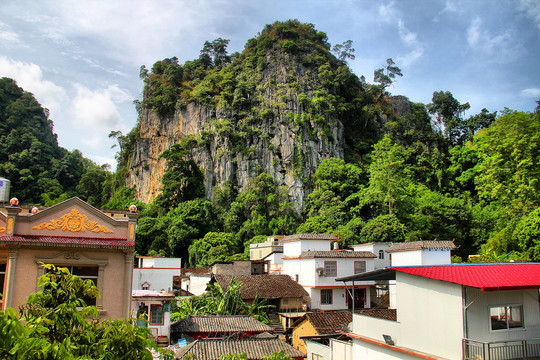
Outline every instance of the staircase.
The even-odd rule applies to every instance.
[[[279,316],[276,314],[268,314],[269,320],[270,320],[270,324],[269,325],[273,328],[275,333],[277,334],[281,334],[284,333],[285,330],[282,325]]]

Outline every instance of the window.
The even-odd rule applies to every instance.
[[[491,330],[505,330],[517,328],[523,328],[523,309],[522,305],[513,305],[511,306],[506,306],[490,307]]]
[[[295,276],[295,281],[298,282],[299,282],[299,276],[297,273]]]
[[[312,353],[312,360],[323,360],[323,356],[315,353]]]
[[[324,275],[327,277],[336,277],[337,275],[337,262],[335,261],[325,261],[324,264]]]
[[[151,325],[162,325],[164,322],[164,310],[162,305],[151,305],[150,322]]]
[[[354,261],[354,274],[362,273],[366,272],[366,261]]]
[[[98,280],[99,266],[85,266],[71,265],[73,266],[55,265],[58,267],[64,267],[68,269],[71,274],[77,276],[83,280],[89,280],[93,282],[96,288],[98,284]],[[96,306],[96,298],[92,298],[84,296],[82,298],[88,306]]]
[[[321,292],[321,304],[324,305],[332,304],[333,298],[332,293],[332,289],[322,289]]]
[[[379,259],[384,259],[384,250],[379,250]]]

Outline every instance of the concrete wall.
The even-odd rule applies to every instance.
[[[307,317],[297,326],[293,329],[292,334],[292,346],[301,351],[305,353],[307,352],[306,347],[306,341],[299,337],[308,336],[319,335],[309,320],[308,322]]]

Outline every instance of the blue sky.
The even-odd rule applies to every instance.
[[[229,52],[241,51],[249,38],[256,36],[266,24],[292,19],[314,24],[318,30],[326,32],[331,45],[352,39],[357,59],[348,62],[355,73],[372,82],[374,69],[384,66],[386,58],[392,58],[404,74],[389,90],[392,94],[408,96],[411,101],[429,103],[434,91],[451,91],[460,102],[470,102],[471,108],[465,116],[473,115],[486,108],[490,111],[500,111],[506,107],[522,111],[533,111],[540,96],[540,1],[536,0],[455,0],[440,1],[434,0],[356,0],[313,1],[195,0],[2,0],[0,7],[0,75],[15,79],[20,86],[33,93],[39,102],[49,110],[60,145],[70,150],[77,149],[99,164],[114,163],[114,141],[107,138],[111,130],[120,130],[126,133],[136,124],[136,114],[132,101],[141,98],[143,84],[138,75],[141,64],[150,68],[155,61],[176,55],[181,63],[197,58],[205,41],[220,37],[230,39]]]

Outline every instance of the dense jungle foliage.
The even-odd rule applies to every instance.
[[[480,254],[483,261],[540,260],[540,144],[540,106],[531,114],[505,108],[497,112],[485,110],[465,118],[469,104],[460,102],[448,91],[434,91],[431,104],[410,103],[404,96],[392,96],[387,90],[402,72],[390,58],[374,74],[374,85],[352,73],[346,63],[354,58],[351,41],[331,46],[326,36],[311,25],[292,20],[266,26],[258,36],[248,40],[242,53],[227,54],[228,40],[219,38],[205,43],[199,58],[182,64],[175,57],[158,61],[149,69],[141,67],[141,78],[144,82],[144,99],[136,104],[140,113],[151,110],[163,118],[193,102],[234,112],[242,121],[234,126],[226,121],[219,123],[217,134],[203,133],[199,136],[188,136],[161,155],[169,164],[163,179],[163,192],[150,204],[141,204],[136,247],[138,254],[181,256],[195,266],[207,266],[214,261],[247,258],[250,243],[264,241],[267,235],[312,232],[337,234],[343,246],[373,241],[454,240],[457,246],[455,261],[467,260],[467,255]],[[258,81],[277,55],[301,61],[306,70],[288,79],[303,107],[301,114],[285,114],[288,120],[308,129],[313,136],[329,136],[324,130],[329,118],[343,122],[346,148],[344,159],[327,159],[321,162],[313,178],[303,179],[313,187],[301,212],[297,212],[286,189],[264,172],[252,178],[244,191],[231,184],[220,186],[212,200],[204,196],[203,174],[192,157],[192,149],[203,144],[207,136],[229,136],[238,152],[245,151],[245,138],[254,134],[258,120],[270,118],[284,107],[279,101],[292,95],[278,92],[272,104],[256,95],[263,85]],[[135,198],[134,190],[124,186],[133,145],[138,135],[138,125],[127,135],[112,131],[119,144],[117,171],[114,175],[82,158],[81,154],[58,148],[46,113],[33,98],[8,79],[3,79],[0,95],[0,175],[12,180],[13,192],[25,203],[40,203],[76,194],[97,207],[126,209]],[[317,87],[305,93],[306,78],[317,79]],[[298,153],[295,161],[301,168],[302,154]]]

